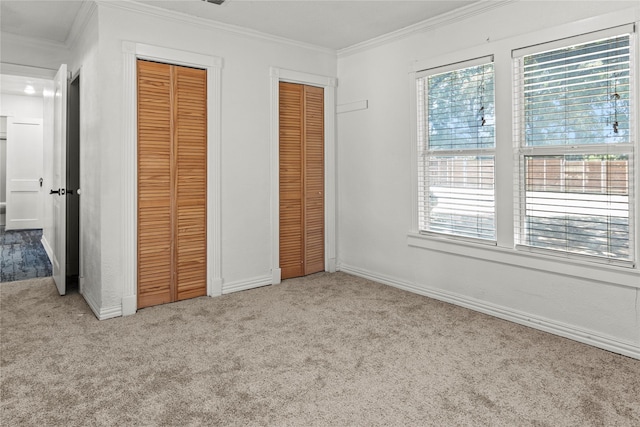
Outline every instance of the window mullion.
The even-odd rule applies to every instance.
[[[543,156],[560,155],[607,155],[605,154],[616,155],[632,152],[635,144],[600,144],[586,145],[548,146],[520,147],[518,152],[522,155],[539,155]]]
[[[467,149],[445,150],[435,149],[423,151],[424,155],[433,156],[489,156],[495,154],[495,148],[487,148],[485,149]]]

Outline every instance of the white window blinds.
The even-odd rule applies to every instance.
[[[629,33],[543,51],[516,57],[516,138],[518,142],[518,199],[516,209],[516,239],[519,245],[538,250],[549,250],[577,256],[589,256],[606,262],[628,264],[633,260],[634,249],[633,174],[634,146],[632,100],[633,95],[631,39]]]
[[[494,189],[495,143],[494,76],[492,58],[486,58],[481,60],[474,60],[472,65],[464,63],[424,72],[417,80],[418,148],[418,223],[420,231],[446,234],[469,238],[495,240],[495,204]]]

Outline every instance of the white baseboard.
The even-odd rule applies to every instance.
[[[272,284],[272,276],[270,273],[269,275],[261,276],[239,281],[231,282],[222,285],[222,294],[226,294],[255,288],[270,285]]]
[[[574,326],[533,315],[506,307],[493,304],[462,295],[425,286],[421,286],[391,277],[367,270],[343,264],[339,264],[338,270],[350,274],[425,296],[467,308],[513,322],[547,332],[629,357],[640,359],[640,347],[631,343],[618,340],[614,338],[602,335],[597,332],[578,328]]]
[[[211,278],[210,281],[209,295],[210,297],[214,297],[222,295],[223,282],[223,278]]]
[[[85,300],[97,318],[100,319],[99,312],[100,312],[98,304],[95,302],[91,295],[86,292],[82,294]]]
[[[272,270],[272,284],[280,284],[281,282],[281,269],[279,268],[275,268],[273,269]]]
[[[100,311],[99,320],[104,320],[112,318],[119,317],[123,316],[122,310],[122,306],[121,305],[119,306],[115,306],[102,308]]]
[[[53,265],[52,249],[46,238],[46,237],[43,233],[42,239],[41,237],[41,242],[43,246],[51,264]]]
[[[135,314],[137,310],[137,295],[130,295],[122,298],[122,316],[126,316]]]
[[[104,320],[116,317],[122,316],[122,306],[115,306],[103,308],[100,308],[96,301],[92,297],[90,294],[84,293],[83,296],[85,300],[93,312],[96,317],[100,320]]]

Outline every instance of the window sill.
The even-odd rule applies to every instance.
[[[634,288],[640,288],[640,269],[591,263],[562,257],[555,257],[528,251],[521,251],[511,248],[507,248],[462,240],[457,240],[436,236],[426,235],[410,232],[407,237],[407,242],[409,246],[475,259],[533,270],[562,275],[592,281]]]

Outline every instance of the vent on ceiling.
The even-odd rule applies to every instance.
[[[215,4],[220,5],[226,1],[224,0],[202,0],[210,3],[214,3]]]

